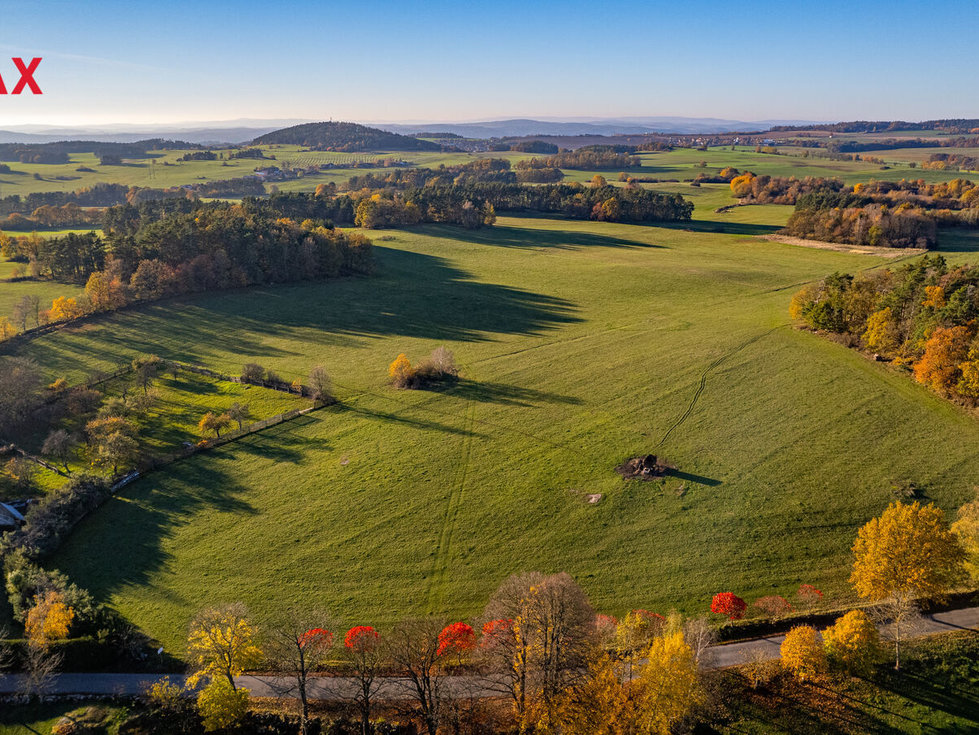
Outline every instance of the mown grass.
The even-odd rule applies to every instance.
[[[333,374],[342,404],[149,475],[88,519],[52,562],[174,650],[180,650],[187,621],[202,604],[242,599],[258,612],[289,602],[327,606],[341,623],[388,623],[402,615],[441,611],[461,618],[476,614],[505,575],[526,569],[572,572],[602,610],[618,614],[631,607],[702,612],[715,592],[730,589],[746,597],[790,593],[802,582],[812,582],[834,597],[846,595],[846,569],[855,528],[888,505],[893,483],[911,479],[949,511],[969,497],[979,466],[979,422],[892,369],[788,324],[787,301],[800,284],[831,272],[876,267],[885,259],[782,245],[693,223],[664,227],[501,217],[496,228],[474,232],[436,225],[405,232],[374,232],[380,270],[375,277],[207,295],[133,309],[16,347],[55,375],[74,378],[143,353],[204,363],[230,373],[255,360],[293,379],[320,362]],[[400,351],[417,360],[442,343],[454,350],[463,372],[459,384],[439,392],[397,391],[387,386],[386,366]],[[661,453],[681,469],[665,482],[624,482],[612,469],[625,458],[647,452]],[[603,493],[601,503],[587,505],[584,493]]]

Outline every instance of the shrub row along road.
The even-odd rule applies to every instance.
[[[58,674],[49,690],[49,694],[68,695],[134,696],[143,693],[150,684],[165,677],[160,674],[98,673]],[[783,635],[715,646],[708,651],[706,668],[717,669],[740,665],[749,660],[758,660],[759,654],[766,659],[777,659]],[[979,632],[979,606],[932,614],[925,617],[916,637],[963,631]],[[317,677],[310,680],[308,688],[310,698],[322,700],[345,700],[353,697],[359,685],[354,679],[343,677]],[[294,679],[287,677],[247,675],[237,678],[238,685],[247,688],[254,697],[292,696],[294,689]],[[459,695],[483,697],[501,696],[501,690],[490,677],[451,677],[451,690]],[[408,680],[387,676],[378,682],[375,690],[379,698],[390,700],[406,698]],[[22,675],[0,675],[0,694],[15,693],[21,689]],[[182,675],[171,675],[169,680],[182,685],[186,677]]]

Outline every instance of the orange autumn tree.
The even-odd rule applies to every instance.
[[[56,591],[48,591],[44,596],[36,598],[34,605],[28,612],[25,624],[25,632],[31,645],[45,646],[54,641],[63,639],[68,637],[69,630],[75,616],[74,610],[66,604],[60,593]]]
[[[968,358],[970,344],[974,336],[974,330],[966,326],[955,326],[957,327],[936,328],[926,342],[924,354],[914,365],[914,374],[917,381],[940,393],[947,394],[957,385],[962,377],[962,365]]]

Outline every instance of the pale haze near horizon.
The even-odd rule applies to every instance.
[[[722,3],[615,2],[597,5],[578,2],[522,4],[508,2],[465,5],[458,3],[169,3],[164,6],[115,2],[0,3],[0,73],[9,91],[19,77],[9,57],[44,57],[35,77],[45,94],[0,95],[0,127],[23,125],[172,124],[240,119],[356,120],[365,122],[462,121],[527,118],[686,116],[750,121],[776,119],[825,120],[979,117],[974,40],[979,30],[979,7],[973,2],[893,2],[881,7],[829,1],[800,7],[762,2],[745,9]]]

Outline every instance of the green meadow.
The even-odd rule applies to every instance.
[[[894,259],[776,244],[756,237],[778,226],[750,222],[751,212],[778,220],[783,208],[745,207],[733,211],[745,221],[725,221],[708,206],[710,219],[666,227],[509,217],[480,232],[435,225],[404,231],[373,231],[379,269],[373,277],[211,294],[142,306],[8,348],[73,381],[142,353],[202,363],[229,373],[256,361],[293,380],[320,363],[332,374],[341,404],[171,466],[136,482],[83,523],[52,562],[173,650],[180,650],[188,619],[205,604],[241,599],[259,613],[288,602],[326,606],[340,623],[385,624],[403,615],[434,612],[473,617],[505,575],[523,570],[568,571],[580,581],[600,609],[617,615],[632,607],[702,613],[714,592],[732,590],[745,597],[791,593],[802,582],[814,583],[838,601],[846,597],[849,550],[856,528],[893,500],[892,485],[911,480],[949,512],[970,497],[979,465],[979,422],[896,370],[789,324],[787,305],[797,287],[829,273],[879,267]],[[387,385],[387,365],[401,351],[417,361],[442,344],[455,352],[462,378],[439,391],[398,391]],[[625,481],[613,470],[621,461],[652,451],[679,468],[662,482]],[[959,262],[975,260],[975,243],[965,238],[948,255]]]
[[[38,296],[41,310],[50,308],[53,300],[58,297],[78,297],[84,293],[84,287],[77,285],[41,280],[24,280],[9,282],[0,281],[0,316],[10,316],[16,304],[26,296]],[[14,268],[19,264],[0,261],[0,279],[9,278],[14,275]]]
[[[504,158],[513,163],[536,156],[531,154],[511,152],[471,153],[413,152],[342,153],[303,150],[297,146],[259,146],[271,160],[242,159],[207,161],[178,161],[188,150],[150,151],[146,158],[127,159],[120,165],[100,165],[97,157],[90,153],[72,153],[68,164],[30,164],[10,162],[11,173],[0,174],[0,196],[53,191],[71,191],[101,183],[114,183],[141,187],[162,188],[248,176],[258,168],[273,166],[307,167],[331,163],[338,167],[298,179],[266,184],[282,191],[310,191],[322,183],[342,184],[352,176],[377,170],[353,167],[355,162],[374,162],[389,158],[403,160],[416,167],[452,166],[485,157]],[[926,171],[906,165],[911,161],[919,162],[937,149],[908,149],[866,153],[887,160],[889,168],[883,171],[879,164],[802,157],[804,149],[788,146],[781,148],[792,155],[757,154],[752,147],[713,147],[706,151],[680,147],[672,151],[640,154],[641,165],[627,170],[633,176],[689,181],[701,173],[714,174],[729,166],[771,176],[815,176],[840,178],[849,184],[876,179],[922,178],[930,182],[945,181],[967,175],[952,171]],[[587,171],[565,170],[565,180],[587,182],[598,172],[613,182],[620,171]],[[215,150],[226,157],[232,149]],[[958,149],[940,149],[952,153]],[[972,149],[960,149],[968,154]]]

